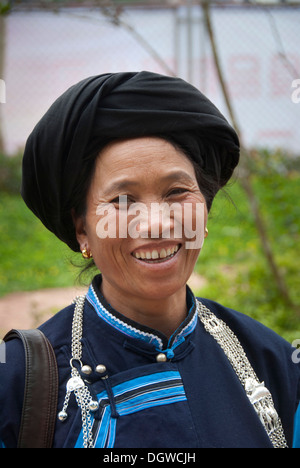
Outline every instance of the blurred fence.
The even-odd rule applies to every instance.
[[[2,82],[1,130],[5,151],[11,153],[22,147],[33,127],[54,100],[67,88],[79,80],[91,75],[110,72],[148,70],[183,77],[199,88],[228,116],[218,81],[208,35],[204,23],[201,4],[189,0],[154,3],[150,0],[136,4],[113,2],[107,6],[88,6],[77,2],[76,6],[66,7],[64,3],[43,3],[21,2],[14,4],[10,12],[1,23],[1,35],[4,40],[0,78]],[[211,16],[222,67],[244,142],[249,147],[281,148],[299,155],[300,141],[299,123],[300,109],[300,91],[300,3],[278,3],[274,5],[219,1],[211,4]]]

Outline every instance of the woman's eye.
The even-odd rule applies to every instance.
[[[118,197],[120,196],[116,197],[110,201],[110,203],[117,204],[121,203],[120,202],[120,197]]]
[[[131,198],[126,195],[121,195],[116,197],[109,203],[112,203],[119,206],[120,207],[124,208],[129,206],[133,201]]]
[[[171,190],[168,194],[168,196],[177,195],[179,195],[187,192],[187,189],[181,188],[175,188]]]

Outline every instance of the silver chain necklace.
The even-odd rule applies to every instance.
[[[223,350],[245,390],[250,402],[253,406],[272,443],[274,448],[288,448],[281,421],[275,409],[271,394],[264,384],[264,382],[260,382],[253,369],[238,339],[232,331],[222,320],[218,318],[206,307],[201,302],[197,300],[198,315],[205,329],[217,342]]]
[[[260,382],[253,369],[239,341],[233,332],[222,320],[218,318],[205,306],[196,298],[197,313],[205,329],[216,341],[224,352],[233,368],[258,416],[274,448],[288,448],[280,419],[275,409],[271,394],[264,384],[264,382]],[[71,344],[72,357],[70,361],[71,371],[71,376],[66,385],[66,394],[62,410],[58,415],[59,420],[63,422],[67,417],[67,409],[71,393],[74,392],[77,404],[81,411],[83,434],[83,442],[84,448],[93,448],[92,421],[91,413],[99,408],[98,402],[93,400],[88,388],[74,364],[76,362],[80,364],[82,371],[89,366],[83,366],[81,361],[82,355],[82,344],[81,344],[83,325],[83,315],[85,296],[79,296],[74,300],[75,306],[72,327],[72,346]]]
[[[75,300],[75,306],[72,325],[72,343],[71,345],[72,357],[70,361],[71,371],[71,377],[68,381],[66,387],[66,394],[62,410],[58,415],[59,420],[63,422],[67,417],[67,409],[71,393],[74,392],[77,404],[81,411],[83,434],[83,440],[84,448],[93,448],[92,424],[91,411],[98,409],[98,403],[93,400],[88,388],[84,381],[82,379],[79,372],[75,366],[76,360],[83,370],[83,366],[81,361],[82,355],[82,345],[81,343],[83,327],[83,315],[85,296],[78,296]]]

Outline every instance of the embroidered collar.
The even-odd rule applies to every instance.
[[[138,323],[126,317],[115,310],[105,299],[100,290],[99,285],[101,282],[101,275],[97,275],[94,279],[88,291],[86,298],[93,307],[100,318],[113,327],[128,337],[132,338],[139,339],[149,344],[153,344],[156,350],[166,353],[168,358],[172,358],[173,350],[183,342],[188,335],[190,335],[195,328],[198,320],[197,316],[196,303],[193,293],[187,285],[187,299],[188,313],[186,318],[168,340],[165,335],[160,332]]]

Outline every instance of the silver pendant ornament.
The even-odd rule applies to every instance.
[[[82,336],[83,314],[85,296],[80,296],[75,299],[75,307],[72,326],[72,357],[70,361],[71,371],[71,376],[66,385],[66,394],[62,410],[58,414],[58,418],[62,423],[68,418],[67,410],[71,394],[74,393],[77,404],[81,411],[82,420],[83,436],[84,448],[93,448],[92,423],[91,412],[96,411],[99,406],[98,402],[94,401],[87,386],[83,380],[74,364],[76,360],[81,368],[82,372],[88,375],[92,372],[90,366],[85,365],[83,366],[81,361],[82,353],[82,347],[81,340]]]

